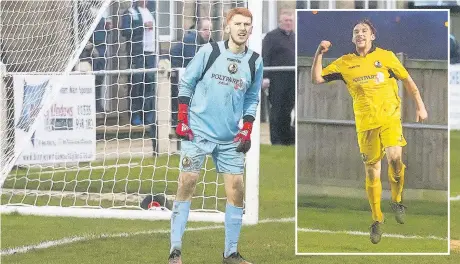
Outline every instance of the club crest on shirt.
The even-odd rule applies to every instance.
[[[375,67],[379,68],[383,67],[382,66],[381,62],[377,60],[377,61],[374,62]]]
[[[183,168],[190,168],[191,164],[192,163],[190,158],[188,157],[184,157],[182,160],[182,164]]]
[[[238,67],[237,63],[233,62],[231,62],[228,67],[228,70],[230,74],[234,74],[238,71]]]

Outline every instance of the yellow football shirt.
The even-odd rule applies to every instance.
[[[322,75],[326,82],[343,79],[353,100],[353,106],[356,124],[356,130],[359,132],[377,128],[390,121],[400,120],[401,116],[401,102],[398,93],[397,79],[403,80],[407,78],[409,74],[393,52],[379,48],[373,47],[366,56],[361,56],[356,53],[347,54],[339,58],[323,69]]]

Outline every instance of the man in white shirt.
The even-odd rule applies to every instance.
[[[126,46],[128,57],[128,65],[135,69],[150,69],[156,67],[156,58],[157,54],[156,47],[156,28],[154,16],[147,6],[147,0],[134,0],[133,6],[125,11],[122,17],[122,23],[121,34],[127,39]],[[155,73],[151,72],[145,74],[139,73],[133,74],[130,83],[131,87],[130,91],[131,121],[131,125],[151,125],[150,133],[153,143],[154,153],[156,150],[156,125],[155,102],[154,98],[155,92]]]
[[[144,48],[144,52],[153,53],[155,52],[155,21],[153,16],[149,9],[148,10],[145,6],[145,0],[138,2],[144,4],[139,4],[138,8],[142,17],[142,21],[144,22],[144,33],[143,40]]]

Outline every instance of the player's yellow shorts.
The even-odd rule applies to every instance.
[[[385,154],[385,148],[395,146],[405,146],[407,143],[403,135],[402,125],[400,120],[395,120],[388,123],[378,128],[373,129],[357,133],[359,147],[362,158],[365,164],[375,164],[383,158]]]

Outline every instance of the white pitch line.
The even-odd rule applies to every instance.
[[[141,231],[129,233],[107,234],[91,234],[83,236],[77,236],[69,237],[57,240],[44,241],[38,244],[4,249],[0,251],[0,256],[6,256],[16,254],[26,253],[33,250],[42,249],[70,244],[78,242],[109,238],[113,238],[128,237],[140,235],[161,234],[169,234],[171,229],[161,229],[159,230],[155,230]],[[224,228],[224,225],[212,225],[208,226],[193,228],[187,228],[186,231],[204,231],[209,230],[220,229]],[[282,218],[278,219],[264,219],[258,222],[260,223],[283,223],[294,222],[294,218]]]
[[[454,197],[450,197],[450,201],[460,201],[460,195],[458,195]]]
[[[48,174],[64,172],[77,171],[97,170],[100,169],[107,169],[123,167],[127,167],[136,166],[140,164],[138,163],[130,163],[128,164],[124,164],[112,165],[102,166],[86,167],[70,169],[55,170],[45,171],[38,172],[26,173],[27,175],[44,174]]]
[[[295,221],[295,217],[291,217],[293,218],[270,218],[264,219],[259,221],[259,223],[284,223],[293,222]]]
[[[369,236],[369,232],[355,231],[341,231],[323,230],[319,229],[301,228],[297,228],[298,232],[322,233],[335,234],[345,234],[350,235],[365,236]],[[438,237],[434,236],[428,236],[422,237],[424,236],[411,235],[389,234],[383,233],[383,237],[397,238],[406,239],[420,239],[441,240],[447,240],[447,238]]]

